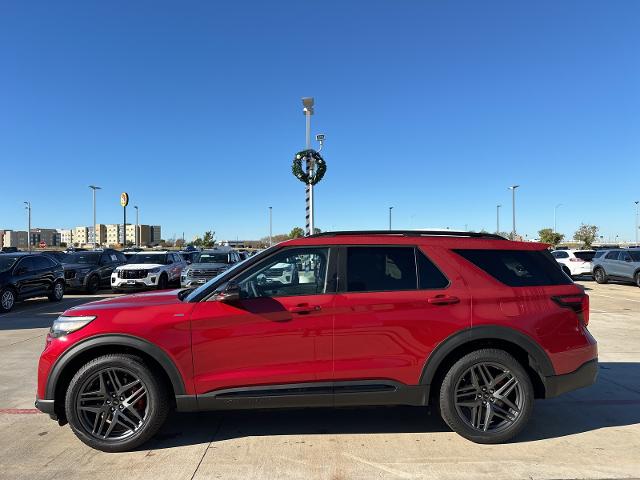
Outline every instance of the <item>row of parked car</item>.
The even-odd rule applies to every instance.
[[[640,288],[640,249],[629,249],[615,248],[617,249],[589,250],[556,250],[551,253],[566,274],[573,278],[591,274],[597,283],[604,284],[610,280],[633,283]]]
[[[101,249],[64,252],[58,251],[47,251],[34,253],[20,252],[5,252],[0,255],[0,312],[9,312],[17,301],[38,297],[47,297],[52,301],[60,301],[67,290],[94,294],[102,288],[110,288],[115,292],[150,289],[166,289],[173,284],[188,288],[201,285],[247,257],[243,252],[237,252],[228,246],[200,251],[194,250],[184,252]]]

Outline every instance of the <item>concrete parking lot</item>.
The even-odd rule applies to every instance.
[[[268,479],[462,479],[601,479],[640,478],[640,288],[616,284],[600,285],[587,281],[583,283],[591,297],[591,329],[600,346],[600,373],[597,385],[551,400],[538,402],[528,430],[513,443],[486,447],[471,443],[449,431],[437,416],[422,408],[387,408],[300,410],[173,415],[159,435],[143,449],[132,453],[106,454],[88,448],[74,437],[68,426],[62,427],[33,409],[38,358],[50,322],[65,308],[108,295],[68,296],[59,305],[36,299],[19,305],[12,313],[0,315],[0,478],[62,479],[112,478],[145,479],[263,478]]]

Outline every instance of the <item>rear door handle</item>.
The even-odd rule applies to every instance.
[[[459,298],[455,296],[443,295],[438,295],[436,296],[428,299],[428,303],[436,305],[442,305],[455,304],[460,302]]]
[[[294,306],[288,308],[288,311],[292,313],[303,314],[309,313],[321,310],[321,306],[317,305],[301,304]]]

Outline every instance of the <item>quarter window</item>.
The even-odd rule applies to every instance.
[[[418,267],[419,289],[441,289],[445,288],[449,285],[449,281],[433,262],[432,262],[418,249],[416,249],[416,256]]]

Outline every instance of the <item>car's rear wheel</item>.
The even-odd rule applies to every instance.
[[[92,360],[79,369],[71,381],[66,394],[65,403],[66,416],[72,429],[78,438],[90,447],[107,452],[119,452],[133,449],[150,439],[161,427],[167,416],[169,405],[166,386],[159,378],[155,376],[140,358],[133,355],[117,354],[110,354]]]
[[[440,393],[440,411],[445,422],[457,433],[473,442],[490,444],[508,441],[520,432],[525,427],[532,412],[534,399],[532,384],[528,374],[515,358],[503,350],[491,349],[484,349],[469,353],[456,362],[450,369],[444,378]]]
[[[88,280],[87,282],[87,286],[86,290],[88,294],[94,294],[99,290],[100,286],[100,279],[98,275],[92,275]]]
[[[606,284],[608,280],[606,274],[602,268],[596,268],[594,271],[594,277],[595,281],[599,284]]]
[[[160,275],[157,286],[158,290],[163,290],[168,288],[168,279],[167,275],[163,273],[163,274]]]
[[[5,288],[0,291],[0,312],[8,312],[12,310],[15,304],[16,300],[16,295],[15,291],[11,288]]]
[[[58,302],[62,300],[64,296],[65,285],[64,282],[60,281],[56,281],[53,286],[52,292],[51,293],[48,297],[48,299],[52,302]]]
[[[635,282],[638,287],[640,287],[640,272],[637,272],[635,276]]]

